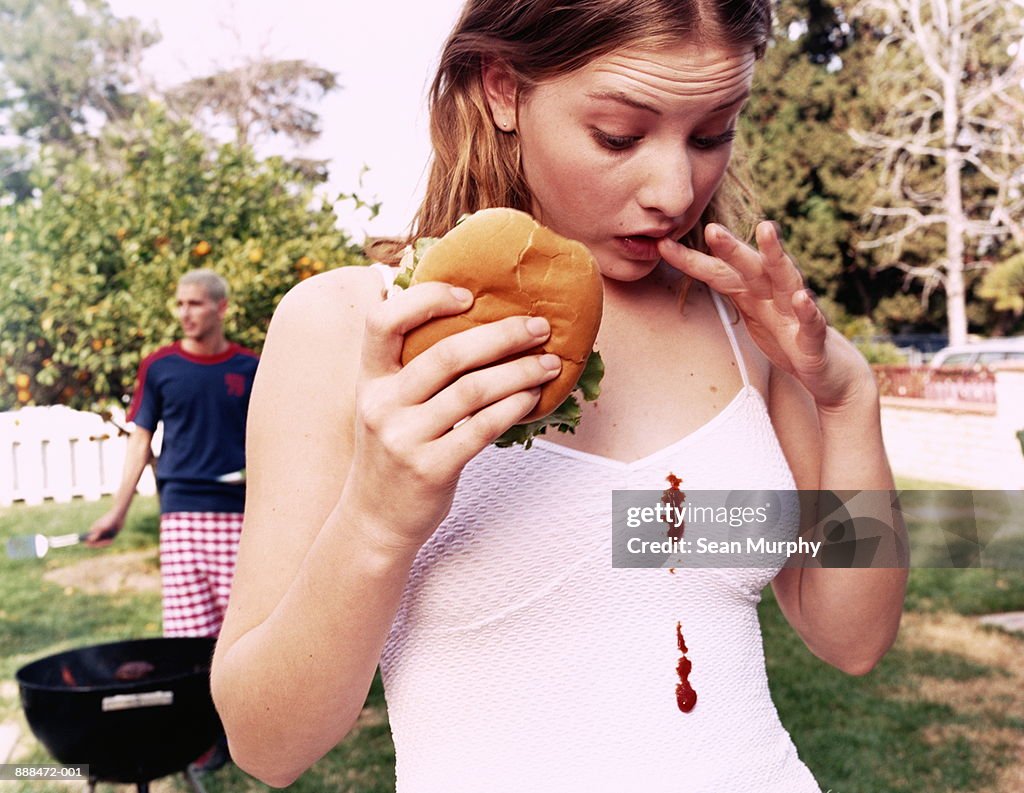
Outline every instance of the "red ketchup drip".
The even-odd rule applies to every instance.
[[[685,498],[685,494],[679,487],[683,480],[670,472],[666,478],[669,483],[670,487],[663,492],[661,499],[661,503],[677,509],[681,508]],[[684,533],[685,527],[685,522],[680,522],[679,526],[672,526],[667,533],[667,537],[671,539],[681,539]]]
[[[684,713],[689,713],[694,707],[697,701],[697,696],[688,679],[692,668],[691,662],[686,656],[688,650],[681,629],[681,623],[677,622],[677,642],[681,657],[677,665],[677,671],[680,681],[676,687],[676,698],[679,709]]]

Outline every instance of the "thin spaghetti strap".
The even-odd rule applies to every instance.
[[[733,329],[733,324],[728,315],[722,298],[716,291],[710,290],[719,315],[728,337],[734,353],[740,372],[744,386],[745,387],[750,385],[746,364]]]
[[[395,277],[398,275],[399,268],[390,266],[379,262],[369,264],[369,268],[376,271],[382,279],[383,285],[389,297],[395,289],[394,284]]]

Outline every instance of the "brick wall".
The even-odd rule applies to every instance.
[[[1024,489],[1024,457],[1015,433],[1024,428],[1024,364],[999,364],[996,373],[996,404],[991,406],[886,397],[882,401],[882,430],[893,471],[900,476],[948,483],[974,489]]]

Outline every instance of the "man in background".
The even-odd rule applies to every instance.
[[[163,421],[163,441],[156,468],[160,505],[160,554],[163,598],[163,631],[166,636],[218,636],[231,586],[244,509],[245,428],[250,392],[259,357],[255,353],[225,339],[223,321],[229,301],[226,281],[209,269],[189,271],[179,281],[175,295],[183,339],[155,351],[142,362],[126,419],[136,425],[130,435],[122,480],[110,510],[91,526],[86,543],[95,547],[109,544],[122,528],[140,478],[151,457],[151,442],[158,423]]]

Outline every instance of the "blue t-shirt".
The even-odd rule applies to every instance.
[[[196,356],[183,351],[180,341],[157,350],[144,360],[139,370],[136,389],[126,419],[151,432],[163,421],[163,439],[157,467],[157,479],[162,512],[244,512],[244,486],[217,480],[245,469],[245,445],[246,419],[252,384],[258,362],[257,353],[232,343],[225,352],[214,356]]]

